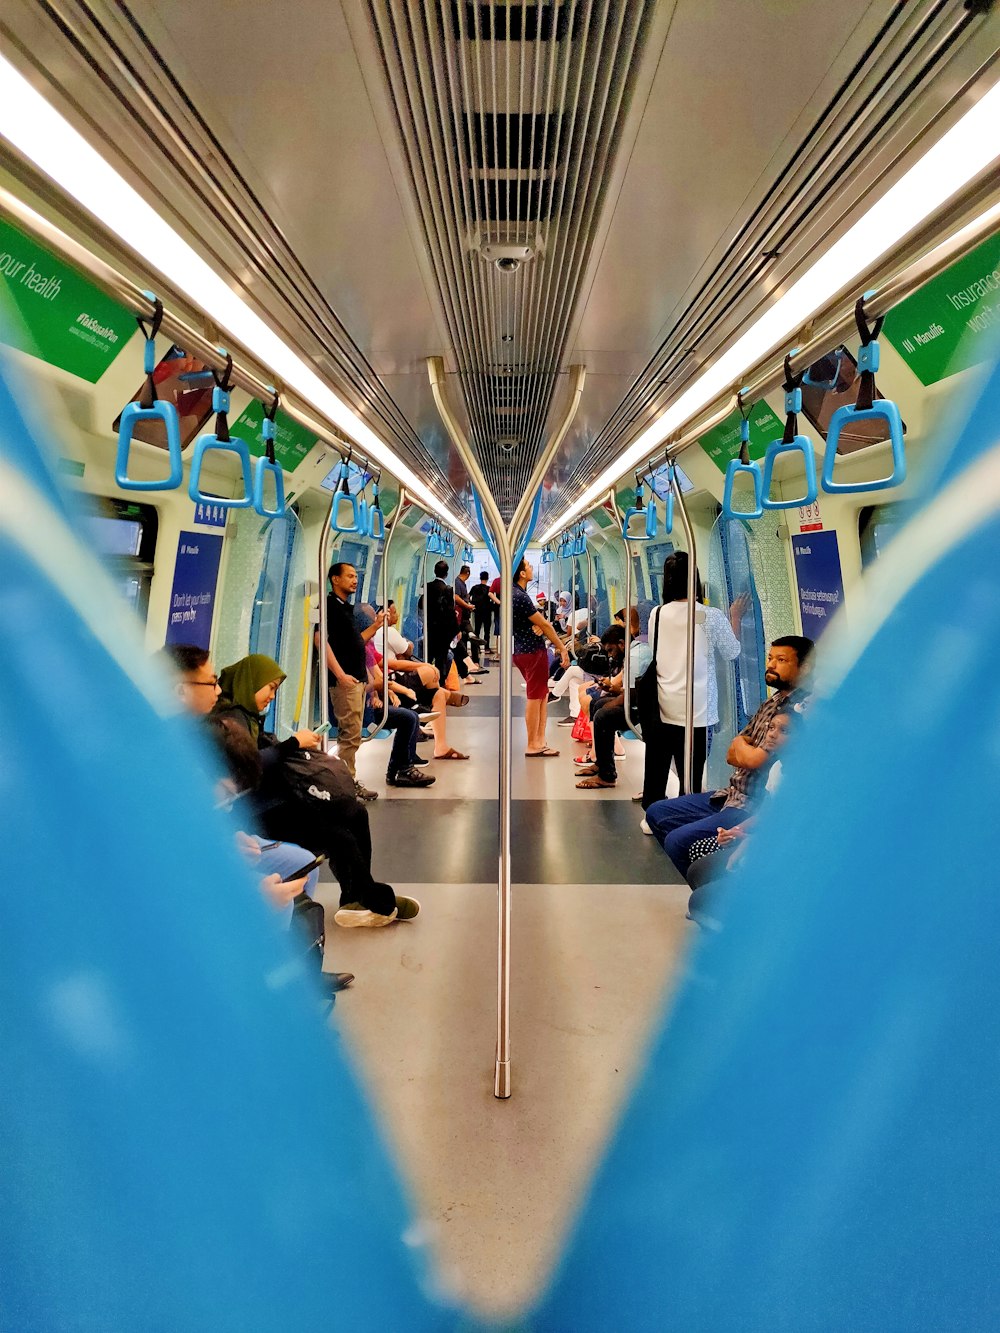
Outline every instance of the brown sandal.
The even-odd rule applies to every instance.
[[[435,754],[431,757],[435,760],[468,760],[469,756],[458,751],[451,746],[447,751],[439,755]]]
[[[541,750],[532,752],[525,752],[525,757],[558,757],[559,751],[547,746]]]
[[[612,788],[616,787],[616,782],[609,782],[596,775],[586,777],[576,783],[576,788],[585,790]]]
[[[463,707],[469,704],[469,697],[456,691],[450,691],[448,695],[447,704],[454,707]]]

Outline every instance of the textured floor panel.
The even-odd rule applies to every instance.
[[[493,1096],[496,986],[496,883],[398,884],[423,902],[417,920],[376,931],[342,931],[330,922],[326,966],[356,972],[357,984],[339,998],[334,1021],[374,1098],[447,1280],[479,1310],[503,1317],[532,1297],[546,1276],[620,1108],[677,977],[690,927],[684,920],[687,892],[674,886],[617,885],[613,911],[603,888],[589,883],[513,885],[511,1017],[513,1097],[500,1103]]]

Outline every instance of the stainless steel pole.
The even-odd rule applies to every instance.
[[[684,785],[686,794],[691,794],[693,779],[695,634],[697,607],[696,597],[697,587],[697,554],[695,536],[676,475],[676,469],[670,469],[671,481],[674,491],[676,506],[680,514],[685,533],[689,560],[688,569],[687,606],[687,649],[685,691],[685,730]]]
[[[399,519],[406,504],[406,487],[401,485],[398,503],[385,532],[380,578],[381,604],[385,613],[388,600],[388,559],[393,536]],[[369,736],[362,735],[362,742],[372,739],[385,728],[388,719],[389,703],[387,657],[387,626],[384,620],[381,631],[383,685],[382,690],[382,715],[380,723]]]
[[[623,687],[625,696],[626,718],[628,725],[632,726],[630,710],[631,647],[632,561],[631,553],[623,527],[619,526],[622,533],[625,568],[625,645]],[[612,510],[617,516],[621,526],[624,522],[624,516],[618,507],[615,492],[612,487],[608,493]]]
[[[500,561],[500,761],[499,784],[500,832],[498,888],[497,1028],[494,1095],[502,1100],[511,1096],[510,1001],[511,837],[512,659],[512,607],[513,551],[519,533],[533,504],[535,495],[575,413],[582,392],[585,373],[583,366],[573,367],[570,403],[564,418],[540,454],[531,479],[507,529],[477,459],[446,399],[444,361],[436,356],[427,360],[432,391],[440,416],[467,469],[493,530]]]
[[[324,725],[329,722],[329,670],[327,657],[328,651],[327,581],[329,563],[329,542],[333,512],[337,494],[333,491],[320,535],[318,562],[319,613],[318,622],[319,641],[317,654],[319,664],[318,673],[320,724]],[[330,742],[329,736],[325,736],[323,742],[324,752],[329,752]]]

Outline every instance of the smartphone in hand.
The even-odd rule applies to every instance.
[[[326,859],[325,854],[321,853],[312,861],[288,875],[282,878],[281,883],[285,884],[290,883],[305,877],[320,866]]]

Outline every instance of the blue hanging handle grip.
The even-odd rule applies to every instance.
[[[838,385],[843,358],[843,349],[839,347],[829,354],[835,359],[835,367],[831,375],[824,378],[818,378],[813,375],[813,366],[809,367],[803,374],[802,383],[807,386],[827,391],[835,391]]]
[[[351,455],[349,450],[348,458],[342,461],[340,488],[335,492],[330,526],[338,533],[346,535],[362,535],[364,531],[361,525],[362,515],[358,496],[350,494],[348,482]]]
[[[855,316],[862,341],[858,357],[860,382],[856,404],[839,407],[832,415],[828,428],[822,475],[823,491],[836,494],[860,493],[891,488],[903,484],[907,475],[902,417],[896,403],[885,399],[876,399],[875,375],[879,367],[880,353],[878,338],[883,324],[883,317],[878,318],[872,327],[867,326],[863,297],[856,303]],[[834,474],[840,434],[858,421],[884,421],[887,426],[892,455],[892,471],[889,476],[871,481],[848,483],[835,481]]]
[[[569,532],[565,532],[560,538],[558,550],[558,555],[560,559],[572,557],[573,553],[573,540]]]
[[[213,390],[212,407],[216,414],[216,432],[201,435],[196,442],[192,457],[188,491],[190,498],[197,504],[213,504],[226,509],[250,508],[254,502],[254,482],[248,445],[242,438],[230,436],[228,424],[232,367],[232,357],[226,352],[226,370],[220,376],[213,371],[216,386]],[[214,451],[234,454],[240,463],[243,481],[243,495],[236,497],[222,497],[204,494],[201,490],[201,475],[206,456]]]
[[[554,563],[556,559],[556,554],[547,544],[541,552],[540,561],[541,564],[547,564]]]
[[[674,492],[674,483],[675,469],[673,463],[669,463],[667,477],[668,482],[666,494],[663,500],[665,512],[664,517],[664,535],[670,535],[673,530],[675,497]]]
[[[727,468],[722,503],[722,516],[727,519],[757,519],[763,516],[763,490],[761,473],[758,464],[749,458],[749,418],[752,407],[746,409],[743,395],[746,390],[740,390],[737,395],[737,404],[741,419],[740,426],[740,448],[738,457],[731,460]],[[754,502],[751,509],[739,511],[733,509],[732,503],[736,478],[742,474],[751,477]]]
[[[634,505],[626,510],[622,522],[622,536],[624,541],[648,541],[655,533],[655,525],[656,521],[655,506],[646,506],[643,502],[643,484],[637,477],[637,482]],[[652,531],[651,533],[649,508],[653,508]],[[634,520],[642,520],[636,523],[636,531],[629,531]]]
[[[154,304],[154,314],[151,326],[148,332],[142,319],[136,320],[145,337],[144,368],[146,379],[137,401],[127,404],[120,416],[115,467],[115,481],[120,489],[143,491],[170,490],[179,487],[183,479],[183,464],[179,417],[175,405],[158,399],[153,378],[156,365],[155,338],[163,318],[163,305],[151,291],[143,294]],[[162,422],[166,436],[169,470],[165,478],[144,481],[130,477],[128,471],[129,456],[135,427],[142,422]]]
[[[261,432],[265,448],[265,455],[256,460],[253,482],[253,509],[263,518],[280,518],[285,516],[286,510],[282,467],[276,463],[275,454],[276,424],[275,419],[279,401],[277,392],[273,391],[272,403],[265,411]],[[274,477],[275,505],[273,509],[267,507],[265,499],[265,486],[268,475]]]
[[[380,507],[379,496],[379,482],[375,481],[373,489],[373,501],[368,514],[368,536],[377,542],[384,539],[385,534],[384,517]]]
[[[577,556],[585,555],[587,548],[587,538],[584,526],[581,524],[577,531],[576,535],[573,542],[573,554]]]
[[[802,376],[796,377],[790,372],[790,352],[785,361],[786,372],[785,391],[786,422],[783,436],[769,443],[763,460],[760,503],[765,510],[783,510],[813,504],[817,496],[817,486],[814,449],[810,438],[798,432],[798,415],[802,408]],[[778,458],[791,453],[802,454],[805,472],[805,493],[799,498],[775,500],[770,495],[774,465]]]

